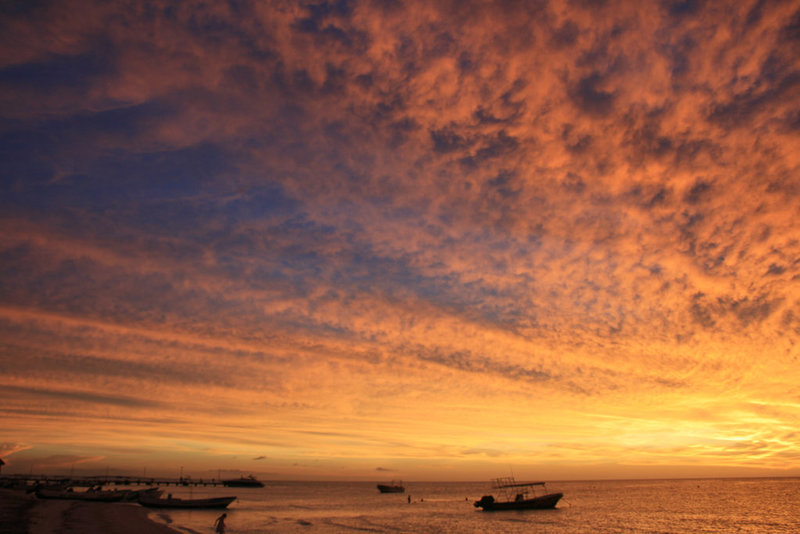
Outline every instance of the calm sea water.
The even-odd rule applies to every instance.
[[[396,533],[662,533],[800,533],[800,478],[774,479],[723,479],[572,482],[548,483],[548,490],[564,492],[564,497],[555,510],[531,511],[483,512],[473,507],[472,502],[491,492],[489,483],[406,483],[407,494],[379,494],[374,483],[268,482],[265,488],[253,489],[231,488],[169,488],[174,496],[195,497],[237,495],[238,499],[227,510],[228,533],[331,533],[354,532]],[[189,533],[211,533],[214,520],[221,511],[170,511],[151,512],[152,519]],[[408,505],[408,494],[414,502]]]

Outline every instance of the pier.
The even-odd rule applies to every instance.
[[[222,480],[212,479],[194,479],[190,477],[168,478],[161,477],[113,476],[65,476],[43,475],[26,475],[17,474],[0,476],[0,487],[7,486],[24,486],[40,484],[53,485],[62,485],[86,487],[90,487],[99,485],[132,486],[146,485],[151,486],[220,486],[224,485]]]

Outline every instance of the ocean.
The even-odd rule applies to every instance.
[[[489,482],[462,483],[406,482],[406,494],[380,494],[375,483],[331,482],[265,482],[265,488],[164,488],[177,497],[238,496],[225,512],[229,533],[409,533],[591,533],[595,534],[628,533],[678,534],[697,533],[800,533],[800,478],[774,478],[770,479],[720,479],[548,482],[546,489],[565,493],[555,510],[482,512],[471,504],[484,495],[493,493]],[[215,510],[152,511],[149,517],[187,533],[212,533],[214,520],[223,512]]]

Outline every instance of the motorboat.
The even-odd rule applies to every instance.
[[[492,495],[486,495],[474,503],[475,508],[481,508],[485,511],[543,509],[550,509],[555,508],[559,500],[563,497],[563,493],[548,493],[545,482],[536,482],[520,483],[515,481],[513,477],[503,477],[493,480],[493,489],[498,490],[499,495],[497,499]]]
[[[222,481],[223,485],[229,487],[264,487],[264,483],[261,482],[251,475],[247,477],[243,476],[237,479],[230,479]]]
[[[401,481],[392,481],[388,484],[378,484],[377,486],[378,490],[382,493],[404,493],[405,489]]]

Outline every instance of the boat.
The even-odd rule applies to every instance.
[[[35,490],[35,495],[41,499],[52,499],[75,500],[98,502],[118,502],[123,500],[128,492],[126,491],[106,490],[102,490],[98,488],[91,488],[86,491],[74,491],[72,486],[64,489],[46,488],[40,488]]]
[[[377,486],[378,490],[382,493],[404,493],[405,489],[401,481],[396,481],[392,480],[389,484],[378,484]]]
[[[147,496],[156,497],[160,496],[163,492],[160,488],[156,487],[152,487],[150,488],[134,490],[122,490],[125,494],[122,500],[126,502],[137,502],[143,496]]]
[[[543,509],[551,509],[555,508],[559,500],[563,497],[563,493],[548,493],[544,482],[517,483],[513,477],[504,477],[493,480],[493,489],[497,489],[500,495],[497,500],[493,495],[486,495],[474,503],[475,508],[481,508],[485,511]]]
[[[243,476],[237,479],[230,479],[222,481],[223,485],[229,487],[264,487],[264,483],[261,482],[251,475],[247,477]]]
[[[204,509],[220,509],[225,508],[237,498],[234,496],[220,497],[197,499],[188,499],[174,498],[170,496],[163,498],[157,496],[141,495],[138,500],[139,504],[147,507],[156,508],[181,508]]]

